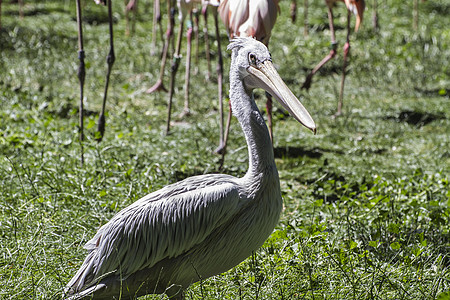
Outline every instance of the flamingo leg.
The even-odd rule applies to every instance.
[[[336,56],[337,48],[337,43],[336,43],[334,26],[333,15],[332,10],[330,6],[326,6],[328,7],[328,11],[329,23],[331,35],[331,44],[332,48],[329,54],[317,65],[314,68],[308,75],[306,79],[301,88],[304,89],[309,89],[311,85],[312,78],[317,71],[330,60]]]
[[[156,83],[150,88],[145,92],[148,93],[152,93],[158,91],[162,91],[160,90],[167,92],[167,89],[164,87],[163,82],[164,71],[167,59],[168,52],[170,41],[173,35],[174,21],[174,15],[175,11],[171,8],[173,8],[172,4],[172,0],[168,0],[167,3],[167,10],[170,15],[166,33],[166,39],[164,44],[161,62],[160,71],[159,77]]]
[[[79,116],[79,138],[81,150],[80,160],[82,166],[84,163],[84,152],[83,148],[84,132],[84,108],[83,102],[84,92],[85,70],[85,66],[84,57],[85,57],[83,45],[83,39],[82,26],[81,19],[82,21],[81,10],[81,0],[76,0],[77,15],[78,37],[78,53],[79,65],[77,73],[77,76],[79,80],[80,88]],[[0,5],[2,1],[0,0]]]
[[[220,136],[219,146],[215,152],[222,154],[222,161],[224,158],[226,147],[226,140],[224,136],[224,122],[223,99],[223,59],[221,49],[220,35],[219,31],[218,18],[218,14],[217,7],[213,7],[213,13],[215,28],[215,34],[217,42],[218,50],[217,48],[218,57],[218,61],[216,70],[218,75],[217,79],[218,85],[219,110],[220,118],[219,124]],[[231,113],[231,105],[230,107],[230,115]],[[225,135],[228,136],[228,134]]]
[[[24,4],[23,0],[18,0],[19,6],[19,13],[20,19],[23,19],[24,18],[24,14],[23,10]]]
[[[156,34],[158,24],[161,30],[160,22],[161,22],[160,4],[159,0],[154,0],[153,5],[153,10],[152,29],[152,35],[151,48],[150,52],[152,56],[155,54],[156,44]]]
[[[226,147],[228,138],[232,115],[231,103],[229,100],[229,111],[227,119],[226,127],[225,129],[223,142],[221,142],[219,146],[215,151],[216,154],[221,154],[221,158],[219,162],[219,169],[222,169],[224,162],[226,151]]]
[[[107,57],[107,65],[108,65],[105,84],[103,101],[102,104],[102,108],[99,117],[97,131],[100,135],[96,137],[96,141],[100,142],[104,136],[105,128],[105,110],[107,95],[112,67],[115,61],[114,47],[113,36],[113,30],[112,9],[112,5],[111,0],[107,1],[108,5],[109,30],[110,38],[110,51]]]
[[[309,8],[308,1],[309,0],[304,0],[304,36],[308,36],[309,32],[308,12],[308,6]]]
[[[127,37],[130,33],[129,26],[129,13],[127,0],[124,0],[125,10],[125,21],[126,25],[125,34]]]
[[[290,9],[290,15],[292,23],[295,23],[296,22],[297,10],[297,5],[296,0],[291,0]]]
[[[376,32],[379,28],[378,16],[377,12],[378,8],[377,0],[373,0],[373,6],[372,21],[373,27]]]
[[[132,19],[131,30],[131,34],[134,35],[135,33],[136,23],[138,7],[138,0],[135,0],[135,3],[132,10],[133,14]]]
[[[344,46],[343,53],[344,51],[343,65],[341,83],[339,98],[337,111],[335,115],[336,117],[342,114],[343,99],[345,80],[346,74],[346,70],[348,58],[348,55],[350,51],[350,24],[351,12],[347,11],[348,15],[347,16],[347,33],[346,42]]]
[[[232,114],[231,106],[231,102],[229,100],[229,111],[227,119],[226,127],[224,133],[223,132],[224,136],[223,142],[220,142],[220,145],[215,149],[214,153],[221,155],[220,159],[219,160],[219,170],[222,170],[224,164],[226,151],[226,144],[228,139],[230,126],[231,122]]]
[[[126,30],[125,34],[128,36],[130,33],[129,22],[129,12],[132,11],[133,15],[132,14],[131,25],[131,34],[134,35],[135,31],[136,20],[138,7],[138,0],[130,0],[127,5],[126,1],[128,0],[125,0],[125,16],[126,26]]]
[[[208,26],[207,17],[208,5],[204,5],[202,8],[202,14],[204,18],[205,24],[203,28],[204,33],[205,49],[205,53],[207,61],[207,68],[208,66],[207,75],[207,79],[208,81],[211,77],[211,63],[210,52],[209,41]]]
[[[174,87],[176,75],[179,65],[181,57],[180,56],[181,43],[184,21],[185,15],[184,17],[183,15],[180,21],[179,29],[177,39],[176,48],[175,52],[173,56],[173,59],[171,67],[171,73],[169,89],[168,104],[168,108],[166,128],[166,135],[169,134],[170,130],[171,113],[172,103],[174,92]]]
[[[416,30],[417,30],[418,26],[418,0],[414,0],[413,3],[413,29]]]
[[[192,11],[190,11],[189,14],[190,18],[188,23],[187,24],[187,46],[185,76],[185,97],[184,108],[183,113],[179,116],[182,117],[190,115],[189,102],[189,90],[190,80],[191,58],[191,45],[193,29],[192,22]]]
[[[160,37],[161,41],[164,39],[164,34],[163,29],[161,24],[162,16],[160,8],[160,2],[159,0],[155,0],[155,1],[158,5],[156,10],[158,13],[157,18],[157,22],[158,24]]]
[[[266,91],[267,102],[266,100],[266,105],[267,117],[269,133],[271,139],[273,144],[273,135],[272,110],[272,96],[268,93]]]
[[[199,12],[196,8],[193,12],[194,18],[194,25],[193,29],[194,33],[196,46],[195,65],[198,66],[199,58],[199,30],[198,32],[199,26]],[[197,69],[196,68],[195,73],[197,73]]]

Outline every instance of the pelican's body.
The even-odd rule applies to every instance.
[[[268,130],[251,94],[252,89],[258,86],[264,88],[280,101],[286,109],[308,128],[315,130],[315,125],[308,113],[281,80],[272,65],[269,53],[264,45],[250,38],[236,40],[230,44],[229,49],[233,49],[232,64],[230,72],[230,98],[234,112],[242,127],[248,144],[249,156],[249,168],[244,178],[236,178],[228,175],[214,174],[191,177],[150,194],[121,211],[99,230],[95,236],[84,247],[90,251],[81,268],[67,286],[68,293],[72,299],[88,298],[109,300],[120,295],[124,300],[151,293],[165,293],[171,297],[182,298],[182,290],[197,281],[224,272],[238,264],[261,246],[273,230],[279,218],[282,206],[279,180]]]
[[[255,180],[249,176],[240,179],[221,174],[196,176],[168,186],[141,199],[123,210],[102,227],[95,236],[85,247],[92,252],[88,256],[89,262],[94,262],[95,267],[91,269],[82,267],[69,285],[77,285],[77,278],[90,281],[95,273],[102,274],[121,269],[123,273],[117,272],[99,283],[108,287],[104,293],[98,295],[93,299],[108,299],[117,294],[121,284],[132,287],[130,295],[126,289],[122,289],[124,298],[154,293],[166,293],[170,296],[178,293],[181,288],[185,288],[194,282],[226,271],[239,263],[260,247],[273,230],[278,220],[282,204],[277,171],[274,167],[269,176],[262,176],[262,180]],[[136,228],[136,224],[142,224],[140,228]],[[108,261],[101,262],[106,256]],[[265,187],[257,191],[257,187]]]

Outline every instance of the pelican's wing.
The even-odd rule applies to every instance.
[[[96,235],[84,246],[90,251],[82,266],[76,275],[68,284],[67,289],[73,292],[78,292],[88,287],[106,274],[120,274],[123,279],[139,270],[151,267],[162,259],[175,257],[184,253],[207,238],[210,233],[234,216],[247,201],[240,199],[238,187],[233,181],[231,176],[220,175],[220,181],[218,181],[219,175],[204,175],[189,178],[150,194],[121,211],[106,224],[100,228]]]

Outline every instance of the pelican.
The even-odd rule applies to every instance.
[[[259,87],[273,95],[301,124],[315,132],[315,124],[308,112],[284,83],[273,66],[270,53],[263,44],[251,38],[235,38],[227,48],[232,51],[230,73],[230,99],[233,111],[242,127],[248,145],[249,159],[249,169],[243,178],[222,174],[211,174],[191,177],[149,194],[121,211],[105,224],[85,246],[89,252],[80,269],[67,285],[66,294],[70,299],[131,299],[148,294],[165,294],[172,299],[183,299],[183,290],[195,282],[226,271],[240,263],[260,247],[272,232],[278,221],[282,207],[282,201],[279,179],[268,129],[252,95],[252,89]]]

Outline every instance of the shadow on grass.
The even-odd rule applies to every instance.
[[[323,23],[317,24],[308,24],[308,30],[311,32],[322,32],[326,30],[329,30],[330,28],[328,21],[328,19],[326,19],[327,21]],[[338,24],[339,25],[334,24],[334,28],[336,32],[337,31],[346,30],[346,27],[343,26]],[[300,29],[299,32],[301,32]]]
[[[52,49],[62,48],[67,49],[67,42],[76,44],[77,40],[77,36],[55,31],[51,29],[45,32],[36,31],[36,28],[31,28],[22,26],[19,21],[14,23],[5,25],[0,30],[0,51],[16,51],[21,46],[21,56],[27,56],[29,55],[36,58],[35,49],[31,47],[37,47],[38,41],[45,45],[49,44]],[[11,36],[10,32],[16,32],[14,37]]]
[[[436,1],[428,1],[427,4],[423,6],[425,8],[423,8],[427,13],[431,13],[431,12],[443,15],[444,16],[448,16],[450,13],[450,4],[448,3],[440,3]]]
[[[432,97],[437,96],[448,97],[450,94],[450,90],[448,89],[431,89],[427,90],[425,89],[421,89],[416,87],[414,90],[424,95],[425,96]]]
[[[204,175],[204,170],[203,170],[199,168],[193,168],[195,169],[190,169],[185,171],[185,172],[178,170],[177,169],[174,173],[174,177],[175,181],[173,182],[178,182],[183,180],[187,178],[199,175]]]
[[[59,117],[59,118],[68,119],[73,117],[73,115],[78,115],[79,113],[79,107],[74,105],[70,103],[65,103],[60,106],[54,109],[47,110],[51,115]],[[83,111],[84,117],[88,117],[91,116],[96,115],[100,112],[91,111],[93,110],[83,109]]]
[[[82,16],[82,21],[91,25],[95,25],[107,23],[109,22],[108,17],[107,9],[96,8],[98,9],[92,10],[84,9]],[[49,15],[57,13],[66,14],[70,12],[65,9],[61,7],[53,7],[50,6],[46,7],[27,7],[23,10],[23,14],[25,18],[30,17],[41,15]],[[17,5],[17,10],[8,10],[2,13],[6,16],[19,16],[19,9]],[[113,23],[116,24],[119,20],[115,17],[113,17]],[[72,21],[76,22],[76,17],[72,17]]]
[[[442,114],[438,114],[428,113],[416,111],[406,110],[404,110],[397,114],[399,115],[391,116],[387,116],[382,119],[391,120],[393,120],[397,122],[406,122],[406,123],[420,127],[424,126],[434,121],[439,120],[446,119],[446,117]]]
[[[61,7],[36,7],[32,9],[28,9],[28,7],[27,7],[23,10],[23,14],[25,18],[26,17],[41,15],[47,15],[57,13],[67,13],[67,10],[66,10]],[[19,6],[17,6],[17,10],[11,10],[5,11],[5,15],[12,16],[19,16]]]
[[[106,12],[104,13],[98,13],[86,12],[88,13],[84,13],[84,15],[82,19],[83,23],[87,23],[91,25],[97,25],[104,24],[109,22],[108,16]],[[117,18],[113,17],[113,24],[117,24],[118,22]],[[72,18],[73,21],[76,22],[76,18]]]
[[[274,150],[274,154],[275,158],[287,158],[308,157],[316,159],[317,159],[323,156],[324,149],[315,148],[313,149],[306,149],[299,147],[292,147],[286,146],[288,147],[275,147]]]

